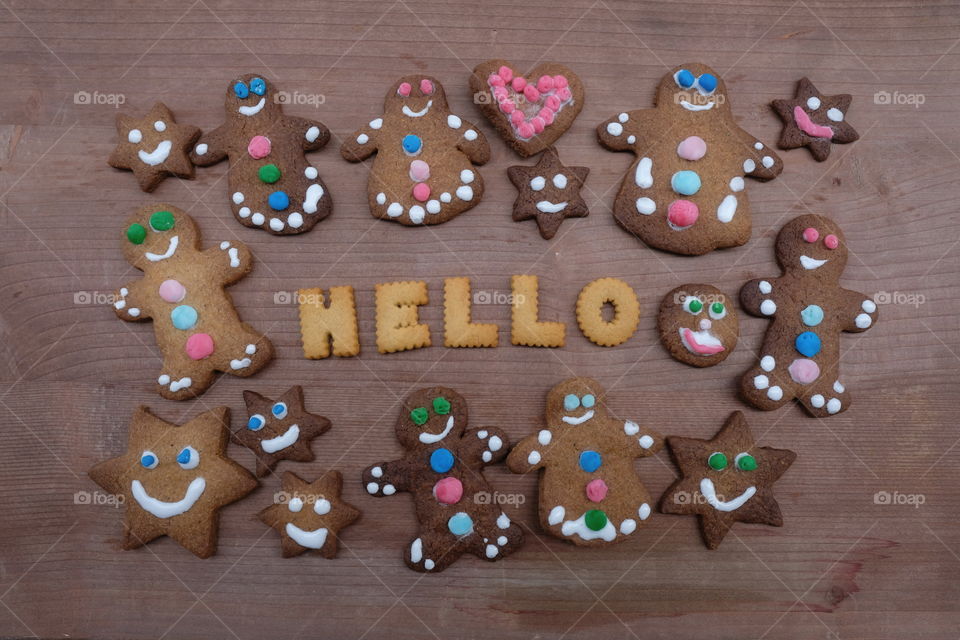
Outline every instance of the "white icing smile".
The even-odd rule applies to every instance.
[[[241,106],[238,108],[238,112],[243,115],[247,116],[251,116],[255,115],[261,111],[265,105],[265,97],[261,97],[260,101],[256,105],[252,106]]]
[[[546,213],[556,213],[565,209],[568,203],[566,201],[557,203],[553,203],[545,200],[537,202],[536,207],[539,211]]]
[[[306,531],[298,527],[292,523],[286,523],[286,532],[295,542],[301,546],[312,549],[319,549],[324,545],[328,531],[326,528],[321,528],[310,531]]]
[[[756,487],[752,486],[748,487],[743,493],[733,500],[727,501],[720,500],[717,496],[713,482],[708,478],[703,478],[700,483],[700,492],[709,504],[717,510],[726,512],[733,511],[739,508],[751,498],[756,492]]]
[[[132,480],[131,491],[133,496],[142,508],[158,518],[168,518],[182,514],[189,510],[201,496],[205,489],[205,479],[197,476],[190,484],[181,500],[174,502],[166,502],[149,496],[139,480]]]
[[[687,110],[696,112],[699,111],[706,111],[712,109],[714,105],[714,101],[710,101],[703,105],[696,105],[689,102],[685,100],[681,100],[680,105]]]
[[[172,142],[169,140],[162,140],[154,150],[148,153],[142,150],[138,150],[138,155],[141,161],[149,165],[154,166],[162,163],[167,159],[172,148]]]
[[[426,105],[423,109],[417,112],[412,111],[408,106],[404,105],[402,108],[402,112],[409,117],[415,118],[417,117],[421,117],[427,114],[429,110],[432,106],[432,100],[429,100]]]
[[[145,252],[145,256],[149,261],[157,262],[173,256],[178,246],[179,236],[173,236],[169,241],[168,248],[164,254],[157,254],[149,252]]]
[[[296,442],[300,434],[300,430],[298,424],[293,424],[282,434],[273,438],[262,440],[261,445],[262,449],[267,453],[274,453],[292,445]]]
[[[721,341],[710,333],[707,329],[695,332],[687,328],[680,328],[679,332],[682,343],[686,349],[697,355],[713,355],[725,351]]]
[[[579,417],[567,416],[562,417],[563,422],[573,425],[578,425],[583,423],[593,418],[594,416],[594,411],[591,409]]]
[[[808,270],[813,270],[818,268],[828,262],[828,259],[819,260],[809,257],[805,255],[800,255],[800,262],[803,267]]]
[[[419,434],[419,439],[422,443],[431,444],[441,441],[447,436],[454,426],[454,416],[449,416],[445,429],[441,433],[437,434],[426,432]]]

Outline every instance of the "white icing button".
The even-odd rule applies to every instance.
[[[841,408],[841,401],[836,398],[832,398],[826,403],[826,408],[828,413],[833,414],[837,413]]]
[[[774,401],[780,401],[783,396],[783,392],[780,386],[772,386],[767,390],[767,394],[768,398]]]
[[[757,141],[756,143],[755,141],[754,148],[757,150],[762,150],[764,146],[761,142]]]
[[[816,408],[822,408],[825,403],[825,397],[819,394],[816,394],[810,398],[811,405]]]
[[[166,124],[161,120],[159,120],[154,123],[154,127],[156,131],[161,132],[165,131],[166,129]]]
[[[743,166],[744,173],[748,174],[753,172],[756,167],[755,163],[752,159],[748,159],[744,161]]]
[[[426,202],[426,209],[428,213],[433,214],[438,214],[441,210],[441,203],[437,200],[433,199]]]
[[[762,165],[766,168],[768,168],[772,167],[775,163],[775,162],[772,157],[768,156],[763,156],[761,161]]]
[[[625,519],[620,526],[620,533],[624,535],[628,535],[636,530],[636,521],[632,519]]]
[[[245,353],[248,355],[253,355],[255,354],[257,349],[255,344],[248,344],[245,349]]]
[[[552,440],[552,434],[548,429],[544,429],[539,432],[538,437],[538,442],[543,446],[549,445]]]
[[[357,143],[361,144],[365,144],[369,141],[369,137],[365,134],[360,134],[356,139]]]
[[[435,566],[434,560],[428,559],[424,561],[424,565],[425,569],[430,570],[432,570]]]
[[[561,174],[557,174],[553,177],[552,181],[555,187],[559,189],[564,189],[567,185],[567,179],[565,175]]]
[[[654,213],[656,209],[655,201],[646,197],[637,198],[636,207],[638,212],[643,215],[650,215]]]
[[[507,529],[510,525],[510,519],[505,513],[501,513],[496,522],[498,528],[503,529]]]
[[[271,218],[269,223],[269,227],[273,230],[278,232],[283,230],[285,226],[284,222],[278,218]]]
[[[866,329],[872,324],[872,320],[870,316],[866,313],[862,313],[855,317],[855,324],[858,328],[862,329]]]
[[[137,144],[142,141],[142,134],[140,130],[135,128],[130,130],[128,134],[128,140],[130,143]]]
[[[232,194],[232,199],[235,204],[240,204],[244,202],[244,194],[241,192],[236,192]]]
[[[744,181],[742,177],[737,176],[731,179],[729,186],[732,191],[737,192],[744,190]]]
[[[765,295],[771,293],[772,289],[772,285],[767,281],[763,280],[758,283],[758,288],[761,293]]]
[[[255,226],[260,226],[264,223],[265,219],[262,213],[256,212],[251,217],[251,221]]]
[[[624,431],[627,435],[631,436],[636,435],[639,431],[639,425],[632,421],[624,421]]]
[[[626,112],[618,114],[618,119],[620,123],[625,123],[629,120],[629,116]]]
[[[316,179],[318,175],[318,170],[314,167],[308,167],[304,169],[304,174],[308,179],[312,180]]]
[[[229,241],[224,241],[219,244],[221,250],[225,250],[229,248],[231,246],[230,245]]]
[[[842,393],[845,391],[845,387],[838,381],[834,381],[833,388],[836,393]]]
[[[209,146],[205,143],[201,143],[196,146],[194,150],[196,154],[201,156],[206,154]]]
[[[381,118],[379,118],[372,120],[369,124],[370,128],[375,130],[379,130],[382,127],[383,121]]]
[[[832,121],[836,122],[840,122],[844,120],[844,115],[842,111],[836,108],[832,108],[827,111],[827,117]]]
[[[761,359],[760,364],[761,368],[765,371],[768,372],[772,371],[775,367],[775,361],[774,357],[770,355],[766,355]]]
[[[649,449],[654,444],[654,440],[650,435],[645,435],[640,437],[638,441],[641,447],[645,449]]]
[[[636,141],[636,136],[632,135],[628,135],[627,140],[628,144],[634,144]]]
[[[612,122],[607,125],[606,130],[610,135],[617,136],[621,135],[623,132],[623,125],[617,122]]]
[[[563,506],[557,506],[553,508],[548,516],[548,523],[551,525],[556,525],[560,523],[564,518],[565,514],[565,510]]]
[[[475,179],[475,175],[471,170],[467,169],[460,172],[460,179],[462,183],[467,184],[471,183]]]
[[[477,139],[478,135],[476,131],[472,129],[468,129],[464,134],[464,138],[469,141],[473,141],[473,140]]]
[[[539,463],[541,459],[541,457],[538,451],[532,451],[529,455],[527,460],[529,464],[533,465]]]
[[[643,503],[638,510],[638,515],[641,520],[646,520],[649,516],[651,512],[651,508],[647,503]]]
[[[386,203],[386,197],[385,193],[382,192],[377,194],[376,198],[376,202],[380,205],[382,205]]]
[[[819,109],[821,105],[821,101],[818,97],[814,96],[807,99],[806,104],[809,110],[815,110]]]
[[[422,206],[418,205],[413,205],[408,212],[410,220],[416,224],[418,224],[422,222],[425,216],[426,211]]]
[[[488,432],[485,430],[480,430],[476,433],[479,439],[484,439],[488,437]]]
[[[508,540],[506,536],[499,536],[497,540],[497,544],[500,546],[505,546],[508,542]]]
[[[483,461],[486,462],[490,462],[492,459],[492,453],[489,451],[484,451],[481,456]]]
[[[447,119],[447,123],[450,128],[456,129],[460,128],[462,124],[462,120],[457,116],[453,114],[449,114]]]
[[[170,378],[168,375],[164,374],[165,375],[161,375],[158,379],[158,383],[162,385],[166,385],[170,383]]]
[[[439,198],[441,202],[445,203],[449,203],[452,201],[452,197],[450,193],[448,192],[443,192],[440,196]]]
[[[489,544],[486,547],[485,554],[487,558],[495,558],[499,552],[499,548],[495,545]]]
[[[238,215],[242,218],[246,218],[250,216],[251,210],[247,207],[241,207],[238,212]]]
[[[762,302],[760,306],[760,310],[762,314],[767,315],[773,315],[776,311],[776,304],[771,300],[767,299]]]
[[[503,444],[501,438],[497,436],[492,436],[488,442],[488,448],[492,451],[497,451],[501,448]]]
[[[301,511],[303,507],[303,500],[298,497],[293,497],[288,503],[288,507],[290,511],[295,513]]]
[[[876,311],[876,304],[871,300],[864,300],[861,305],[862,310],[868,313],[872,313]]]
[[[766,389],[769,385],[769,380],[767,376],[762,374],[755,376],[754,380],[754,384],[755,388],[759,390]]]
[[[466,201],[472,200],[473,196],[473,191],[471,187],[464,185],[465,186],[457,187],[456,194],[459,199]]]
[[[391,484],[388,484],[384,486],[382,490],[383,494],[389,496],[389,495],[393,495],[396,491],[395,487]]]
[[[320,132],[319,128],[315,126],[311,126],[305,134],[305,138],[310,142],[314,142],[319,136]]]
[[[391,203],[387,209],[388,216],[393,217],[397,217],[403,214],[403,208],[401,204],[395,202]]]
[[[369,482],[366,486],[366,491],[367,489],[368,493],[373,494],[377,493],[379,489],[379,485],[375,482]]]
[[[294,212],[289,214],[287,218],[287,225],[293,228],[300,228],[303,223],[303,219],[302,215],[298,212]]]
[[[537,176],[530,180],[530,186],[532,190],[536,191],[540,191],[545,187],[546,181],[544,177],[540,176]]]

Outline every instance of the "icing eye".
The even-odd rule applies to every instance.
[[[580,399],[577,395],[573,394],[567,394],[564,398],[564,409],[568,411],[572,411],[578,408],[581,403]]]
[[[295,496],[289,500],[288,505],[289,510],[294,513],[298,513],[302,510],[303,506],[303,500],[299,497]]]
[[[702,311],[703,307],[703,303],[697,298],[692,296],[688,296],[683,303],[683,309],[689,313],[693,315],[697,315]]]
[[[149,469],[154,469],[158,465],[159,461],[158,457],[153,451],[145,450],[141,456],[140,463],[144,468]]]
[[[824,243],[827,248],[831,250],[836,249],[839,245],[839,240],[836,235],[830,234],[825,237]]]
[[[565,175],[561,174],[557,174],[553,177],[552,181],[555,187],[559,189],[564,189],[567,185],[567,179]]]
[[[723,319],[726,315],[726,311],[725,306],[719,302],[715,302],[710,305],[709,309],[709,313],[710,317],[716,320]]]
[[[166,123],[161,120],[159,120],[154,123],[154,129],[159,132],[162,132],[166,130]]]
[[[804,240],[809,243],[815,243],[819,238],[819,234],[818,230],[812,227],[809,227],[804,230],[802,235]]]
[[[725,469],[728,464],[727,456],[721,452],[713,452],[708,459],[708,465],[713,469],[719,471]]]
[[[126,232],[126,236],[128,241],[136,245],[142,244],[145,240],[146,236],[146,230],[142,225],[135,223],[129,226]]]
[[[259,414],[255,414],[250,417],[247,424],[247,428],[252,431],[258,431],[262,429],[265,425],[266,421],[263,415]]]
[[[416,425],[421,426],[426,423],[429,417],[428,410],[424,407],[419,407],[412,410],[410,414],[410,418]]]
[[[532,190],[536,191],[540,191],[544,189],[546,182],[545,178],[541,176],[535,176],[530,182],[530,186]]]
[[[433,93],[434,89],[433,83],[427,79],[422,79],[420,83],[420,91],[425,95],[429,95]]]
[[[324,515],[330,512],[331,508],[330,502],[326,499],[320,498],[314,502],[313,508],[316,514],[320,515]]]
[[[277,402],[272,406],[271,411],[272,415],[277,419],[282,419],[286,417],[288,413],[288,409],[286,403],[282,402]]]
[[[173,214],[169,211],[157,211],[150,216],[149,222],[150,228],[157,232],[171,230],[176,223]]]
[[[258,77],[252,79],[249,86],[250,90],[257,95],[262,96],[266,93],[266,88],[265,81]]]
[[[441,415],[448,415],[451,409],[451,405],[449,401],[442,397],[438,397],[433,400],[432,404],[434,412]]]
[[[718,81],[714,75],[706,73],[699,76],[697,81],[701,93],[707,95],[711,94],[717,89]]]
[[[689,71],[685,69],[680,69],[674,76],[675,81],[678,86],[684,89],[688,89],[692,87],[696,81],[694,75]]]
[[[821,100],[818,97],[814,96],[807,99],[806,103],[808,110],[814,111],[820,108],[821,104]]]
[[[249,88],[243,81],[239,81],[234,85],[233,89],[237,98],[244,99],[249,96]]]
[[[406,82],[402,82],[399,86],[397,90],[398,95],[405,97],[409,97],[412,89],[411,85]]]
[[[592,408],[595,404],[595,398],[593,394],[587,394],[582,397],[581,403],[584,408]]]
[[[134,128],[129,131],[128,136],[128,140],[130,143],[137,144],[142,141],[142,132],[138,129]]]
[[[198,467],[200,460],[200,456],[196,449],[190,446],[187,446],[180,451],[176,458],[179,465],[184,469],[192,469]]]
[[[757,469],[757,462],[753,456],[745,452],[740,452],[735,458],[735,463],[738,469],[745,471],[752,471]]]

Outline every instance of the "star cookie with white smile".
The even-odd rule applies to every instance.
[[[331,422],[325,417],[307,412],[304,407],[303,390],[301,386],[293,386],[276,401],[248,389],[243,394],[249,417],[247,423],[232,433],[232,437],[235,442],[250,449],[256,457],[256,474],[260,477],[265,476],[281,459],[304,462],[312,461],[315,457],[310,447],[312,439],[330,430]]]
[[[194,178],[194,166],[189,157],[189,151],[202,133],[198,127],[176,123],[172,113],[162,102],[157,102],[149,112],[138,118],[119,113],[116,118],[116,127],[120,140],[108,160],[108,164],[114,168],[132,171],[137,179],[141,189],[146,192],[152,192],[167,176],[172,175],[182,178]]]
[[[588,167],[570,167],[563,165],[555,148],[551,147],[545,151],[535,166],[513,166],[508,168],[508,176],[519,192],[513,208],[513,220],[517,222],[532,219],[536,219],[542,238],[547,239],[554,237],[564,219],[587,216],[589,211],[580,193],[589,172]]]
[[[659,506],[662,513],[684,515],[699,515],[704,540],[708,548],[716,550],[735,521],[782,527],[783,521],[779,506],[774,496],[772,486],[792,464],[796,457],[793,451],[756,446],[754,438],[742,413],[738,411],[731,414],[719,432],[710,440],[673,436],[666,438],[671,455],[679,468],[681,476],[662,496]]]
[[[337,471],[329,471],[313,482],[308,482],[291,472],[283,472],[281,500],[261,511],[257,517],[264,523],[280,532],[283,557],[293,557],[308,551],[315,551],[321,556],[328,559],[336,556],[339,531],[356,521],[362,515],[359,510],[340,499],[342,487],[342,474]]]
[[[120,456],[97,464],[89,472],[90,478],[107,491],[121,498],[125,508],[122,545],[123,549],[135,549],[163,535],[171,537],[183,547],[202,558],[212,556],[216,551],[220,508],[249,494],[258,484],[253,475],[226,455],[229,433],[229,408],[221,407],[203,413],[182,425],[170,423],[152,414],[147,407],[141,406],[135,411],[129,428],[127,451]]]
[[[792,149],[807,146],[816,160],[822,162],[828,158],[833,144],[844,144],[856,141],[860,137],[857,132],[845,119],[852,100],[851,94],[839,94],[830,96],[821,94],[810,80],[804,76],[798,83],[794,99],[780,99],[772,101],[772,107],[783,121],[784,125],[778,145],[781,149]]]

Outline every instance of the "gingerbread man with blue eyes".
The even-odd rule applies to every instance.
[[[633,459],[654,455],[664,444],[662,436],[631,421],[619,420],[609,414],[604,403],[604,391],[597,381],[587,378],[572,378],[559,383],[547,394],[546,427],[517,444],[507,457],[507,466],[515,473],[540,472],[539,510],[542,527],[550,534],[579,546],[599,546],[625,540],[641,526],[651,514],[651,497],[633,468]]]
[[[745,283],[740,292],[741,304],[747,313],[771,319],[760,353],[759,364],[745,374],[741,382],[741,393],[750,404],[762,410],[773,410],[795,398],[815,417],[824,417],[842,412],[849,407],[851,399],[849,392],[839,379],[840,332],[864,332],[877,321],[877,305],[864,294],[839,287],[839,279],[846,265],[848,250],[839,225],[826,217],[810,214],[791,219],[779,232],[775,245],[776,258],[784,273],[779,278],[755,279]]]
[[[687,64],[674,69],[660,81],[654,108],[620,113],[601,124],[597,130],[600,144],[613,151],[632,151],[637,157],[624,179],[614,205],[614,216],[621,226],[650,246],[682,255],[701,255],[715,249],[742,245],[749,241],[751,234],[750,208],[745,189],[744,176],[766,181],[775,178],[783,169],[778,155],[735,123],[725,84],[712,69],[702,64]]]
[[[400,491],[412,492],[420,530],[417,536],[404,550],[404,560],[411,569],[423,572],[440,572],[466,552],[488,561],[496,561],[511,553],[523,543],[522,530],[502,511],[495,491],[482,474],[483,467],[501,460],[509,449],[508,436],[497,428],[467,429],[467,407],[465,399],[451,388],[433,387],[415,391],[405,399],[396,426],[396,436],[407,452],[401,459],[375,464],[363,471],[363,482],[368,494],[377,497],[390,496]]]
[[[232,82],[226,92],[226,119],[223,125],[203,135],[193,149],[191,159],[196,166],[208,166],[229,158],[230,165],[228,179],[232,211],[239,222],[248,227],[262,229],[277,235],[290,235],[306,232],[331,213],[332,200],[316,169],[306,161],[305,152],[318,150],[327,144],[330,136],[328,129],[321,122],[284,115],[282,105],[286,94],[278,92],[262,76],[247,74]]]
[[[490,158],[490,148],[484,136],[473,124],[450,112],[443,88],[435,78],[417,75],[402,78],[390,88],[384,102],[384,113],[347,137],[341,147],[341,154],[348,161],[359,162],[376,153],[368,182],[369,207],[374,217],[398,222],[405,225],[427,225],[443,223],[480,203],[484,187],[483,179],[473,166],[485,164]]]

